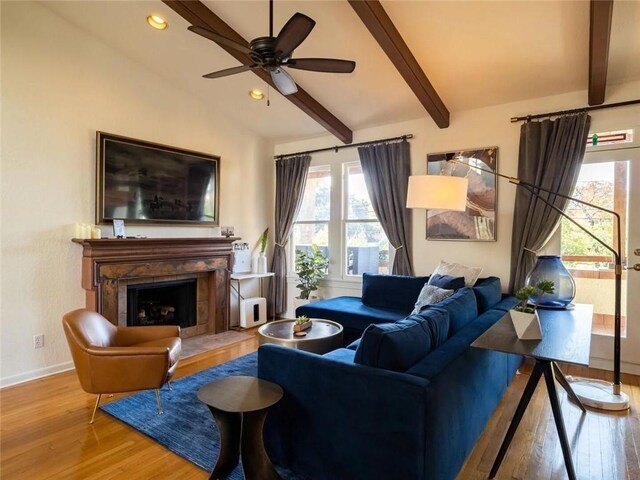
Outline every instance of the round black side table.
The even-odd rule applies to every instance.
[[[214,480],[226,479],[241,460],[245,480],[277,480],[281,478],[277,473],[266,453],[263,440],[263,426],[269,408],[282,398],[283,392],[281,387],[270,382],[249,376],[231,376],[216,380],[200,388],[197,395],[199,399],[209,407],[219,428],[221,448],[219,457],[209,479]]]

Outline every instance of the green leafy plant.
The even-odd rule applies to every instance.
[[[296,272],[299,278],[299,283],[295,286],[300,289],[300,299],[309,299],[310,293],[318,289],[319,282],[326,274],[328,264],[328,260],[324,255],[317,245],[313,244],[311,253],[301,250],[296,250]]]
[[[541,280],[536,284],[523,287],[516,292],[516,297],[520,302],[514,309],[521,312],[528,313],[534,313],[544,294],[553,294],[555,290],[554,282],[549,280]],[[533,305],[529,305],[528,302],[531,297],[535,298]]]
[[[268,242],[268,236],[269,228],[267,227],[260,237],[258,241],[259,251],[263,255],[266,251],[267,246]]]
[[[309,321],[309,317],[303,315],[297,317],[295,322],[297,325],[301,325]]]

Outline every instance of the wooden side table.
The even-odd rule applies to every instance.
[[[540,379],[544,374],[547,389],[569,479],[576,479],[570,448],[555,384],[556,380],[566,390],[569,397],[586,413],[586,409],[573,391],[556,362],[562,362],[584,366],[588,366],[590,350],[591,330],[593,311],[592,305],[576,304],[573,310],[538,310],[542,332],[542,340],[521,340],[517,337],[508,312],[475,341],[471,345],[472,347],[522,355],[535,360],[535,365],[489,475],[490,480],[494,478],[508,449],[519,424]]]
[[[221,446],[218,459],[209,479],[214,480],[225,479],[236,467],[241,460],[245,480],[277,480],[281,478],[277,473],[266,453],[263,440],[263,426],[269,408],[282,398],[283,392],[281,387],[273,383],[253,377],[245,376],[231,376],[216,380],[200,388],[197,395],[199,399],[209,407],[218,426]]]

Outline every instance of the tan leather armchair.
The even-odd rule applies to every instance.
[[[102,394],[118,393],[150,389],[155,389],[158,413],[162,414],[159,389],[170,380],[176,370],[181,351],[180,328],[175,326],[118,327],[96,312],[85,309],[79,309],[68,313],[63,318],[63,326],[81,386],[86,393],[98,394],[90,423],[93,422]]]

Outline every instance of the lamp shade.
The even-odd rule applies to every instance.
[[[459,211],[465,211],[466,207],[468,180],[465,178],[452,176],[436,175],[419,175],[409,177],[407,200],[407,208],[437,209]]]

